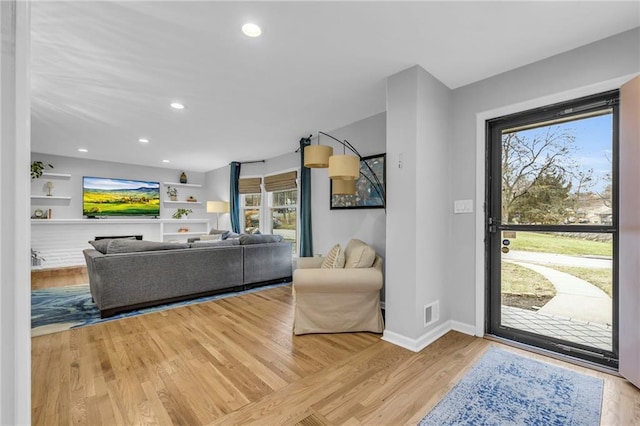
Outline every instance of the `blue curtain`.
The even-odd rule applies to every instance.
[[[309,257],[313,256],[313,247],[311,207],[311,169],[304,167],[304,148],[312,143],[310,138],[302,138],[300,141],[301,176],[300,181],[300,242],[300,257]]]
[[[240,205],[239,182],[241,163],[237,162],[230,162],[230,215],[232,231],[236,233],[240,233]]]

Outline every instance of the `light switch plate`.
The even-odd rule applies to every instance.
[[[472,213],[473,211],[473,200],[455,200],[454,203],[454,212],[455,214],[466,213]]]

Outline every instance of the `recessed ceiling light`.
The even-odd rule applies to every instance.
[[[149,143],[149,139],[144,138],[140,138],[137,140],[141,143]]]
[[[88,149],[82,148],[78,148],[78,152],[87,153],[88,151]]]
[[[242,30],[244,34],[250,37],[256,37],[260,36],[262,32],[261,29],[258,25],[251,23],[247,23],[242,26]]]
[[[165,159],[161,161],[164,163],[170,163],[170,160],[167,160]]]
[[[170,104],[171,107],[175,109],[181,110],[185,108],[186,107],[182,104],[177,102],[174,102]]]

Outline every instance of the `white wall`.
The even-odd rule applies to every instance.
[[[615,83],[608,82],[640,71],[640,29],[634,29],[574,50],[510,71],[453,91],[453,129],[451,167],[452,199],[473,199],[477,215],[482,215],[483,196],[476,197],[476,190],[483,195],[484,184],[482,180],[484,163],[484,135],[477,117],[490,118],[490,114],[505,114],[596,93],[617,87]],[[474,215],[452,215],[451,245],[447,247],[455,258],[455,268],[451,268],[449,279],[449,292],[455,299],[452,305],[452,319],[467,324],[473,324],[483,316],[476,314],[476,306],[482,305],[482,291],[475,292],[476,280],[483,280],[482,237],[482,228],[475,225],[483,223]],[[480,155],[476,158],[477,147]]]
[[[54,169],[48,168],[44,171],[72,174],[70,179],[57,178],[45,176],[31,181],[31,195],[45,195],[47,191],[43,184],[50,180],[54,185],[52,195],[71,196],[71,200],[32,200],[32,211],[38,208],[43,209],[51,208],[53,219],[82,219],[82,182],[83,176],[88,176],[153,181],[160,182],[161,200],[169,199],[163,182],[178,182],[182,171],[162,168],[133,165],[36,153],[32,153],[31,157],[32,161],[40,160],[47,164],[53,165]],[[161,202],[161,218],[169,219],[177,208],[190,208],[194,212],[188,216],[193,219],[207,218],[205,198],[207,192],[204,173],[194,172],[185,169],[189,184],[202,184],[203,188],[178,187],[178,200],[184,200],[188,196],[193,196],[204,204],[174,205],[167,205]]]
[[[451,90],[418,65],[387,78],[387,125],[388,181],[386,288],[386,325],[384,339],[411,349],[418,350],[448,330],[450,315],[449,300],[452,296],[448,284],[448,272],[452,264],[449,248],[450,223],[449,148],[451,137]],[[424,305],[439,301],[440,312],[438,321],[424,327]]]
[[[220,168],[207,172],[204,179],[205,185],[204,197],[203,200],[208,201],[230,201],[229,192],[230,186],[229,179],[230,169],[228,165]],[[230,214],[220,214],[219,217],[218,228],[229,230],[231,229],[230,218]],[[216,227],[216,219],[215,214],[210,214],[209,219],[212,227]]]
[[[620,302],[619,313],[620,317],[619,328],[620,373],[636,386],[640,388],[640,330],[638,326],[640,322],[640,307],[637,303],[640,299],[640,233],[640,194],[637,187],[640,180],[640,170],[638,166],[640,159],[640,75],[626,84],[621,88],[620,102],[620,192],[628,195],[620,199],[620,207],[619,222],[620,226],[619,253],[619,298]]]
[[[30,373],[30,328],[29,227],[29,211],[28,196],[29,178],[26,172],[29,161],[30,139],[29,104],[29,2],[0,1],[0,43],[2,47],[0,61],[0,183],[0,286],[0,425],[29,425],[31,420],[30,401],[31,386]]]

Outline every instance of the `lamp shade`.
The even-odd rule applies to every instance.
[[[304,166],[308,168],[324,168],[328,167],[329,163],[329,159],[333,153],[333,147],[317,144],[319,145],[309,145],[304,148]]]
[[[341,180],[334,179],[332,182],[332,195],[355,195],[356,191],[356,180]]]
[[[358,178],[360,174],[360,158],[352,155],[334,155],[329,158],[329,168],[328,172],[329,178],[336,180],[353,180]]]
[[[207,201],[206,209],[207,213],[228,213],[229,211],[229,203],[224,201]]]

